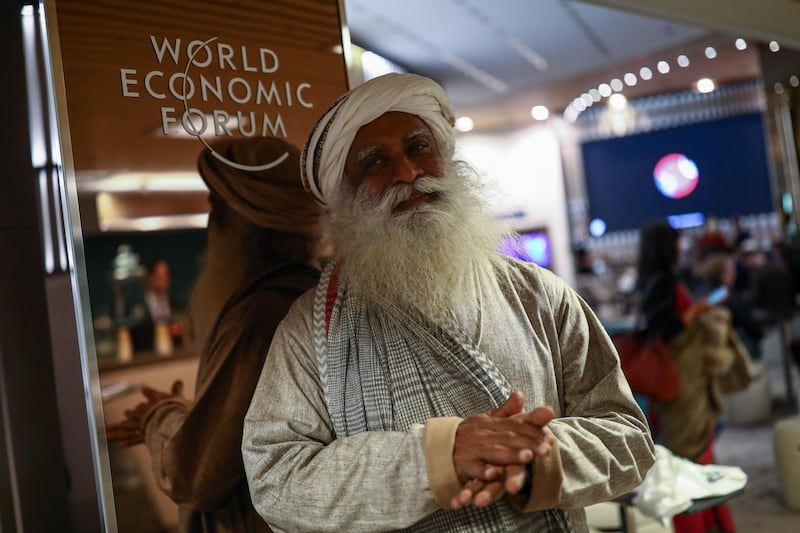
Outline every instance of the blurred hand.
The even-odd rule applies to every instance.
[[[701,298],[692,304],[680,317],[685,325],[691,324],[697,317],[713,308],[712,304],[709,304],[706,298]]]
[[[144,442],[144,426],[156,407],[163,404],[165,400],[173,399],[179,403],[186,404],[186,400],[183,396],[183,384],[182,380],[176,380],[173,384],[170,392],[163,392],[146,386],[142,387],[142,392],[147,400],[136,405],[133,409],[125,411],[125,418],[121,422],[110,425],[106,428],[107,441],[116,443],[126,447],[136,445]]]

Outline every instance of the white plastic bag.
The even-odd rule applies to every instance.
[[[744,487],[748,477],[740,467],[711,464],[707,465],[700,465],[673,454],[666,448],[660,445],[656,445],[655,453],[656,459],[654,466],[649,470],[644,481],[636,490],[636,495],[633,502],[644,514],[660,521],[666,528],[673,517],[689,508],[694,500],[728,494]]]

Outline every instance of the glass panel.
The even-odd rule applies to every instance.
[[[39,12],[44,13],[47,72],[54,139],[49,172],[42,173],[42,188],[52,190],[54,218],[63,217],[66,235],[58,223],[49,238],[48,270],[71,267],[72,281],[88,417],[93,423],[92,443],[105,530],[155,531],[175,527],[177,508],[155,487],[144,446],[125,449],[106,445],[105,427],[141,400],[140,383],[167,390],[173,379],[184,378],[190,396],[198,359],[187,326],[177,317],[172,347],[160,350],[136,334],[138,328],[153,329],[144,295],[144,263],[165,258],[173,273],[168,297],[185,302],[205,247],[206,189],[195,168],[199,152],[217,137],[277,136],[301,147],[319,115],[348,87],[346,53],[350,46],[338,0],[275,1],[246,0],[222,5],[215,0],[138,1],[43,0]]]

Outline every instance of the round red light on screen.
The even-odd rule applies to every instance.
[[[697,165],[690,159],[683,154],[675,153],[671,153],[661,158],[656,165],[653,172],[655,184],[659,191],[665,196],[676,199],[684,198],[694,191],[698,183],[699,173]]]

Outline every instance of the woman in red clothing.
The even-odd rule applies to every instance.
[[[641,229],[638,267],[639,288],[642,292],[641,310],[647,321],[647,335],[660,335],[670,350],[680,379],[680,391],[677,398],[668,402],[651,402],[650,417],[654,439],[675,453],[700,464],[714,463],[713,451],[714,429],[722,408],[713,391],[712,383],[715,375],[705,370],[709,366],[702,359],[705,353],[697,348],[692,339],[697,339],[694,329],[699,316],[712,308],[704,299],[694,302],[689,291],[677,276],[679,252],[678,245],[679,233],[667,223],[659,220],[647,224]],[[729,509],[724,505],[689,515],[678,515],[672,520],[676,533],[703,533],[717,531],[731,533],[735,530]]]

